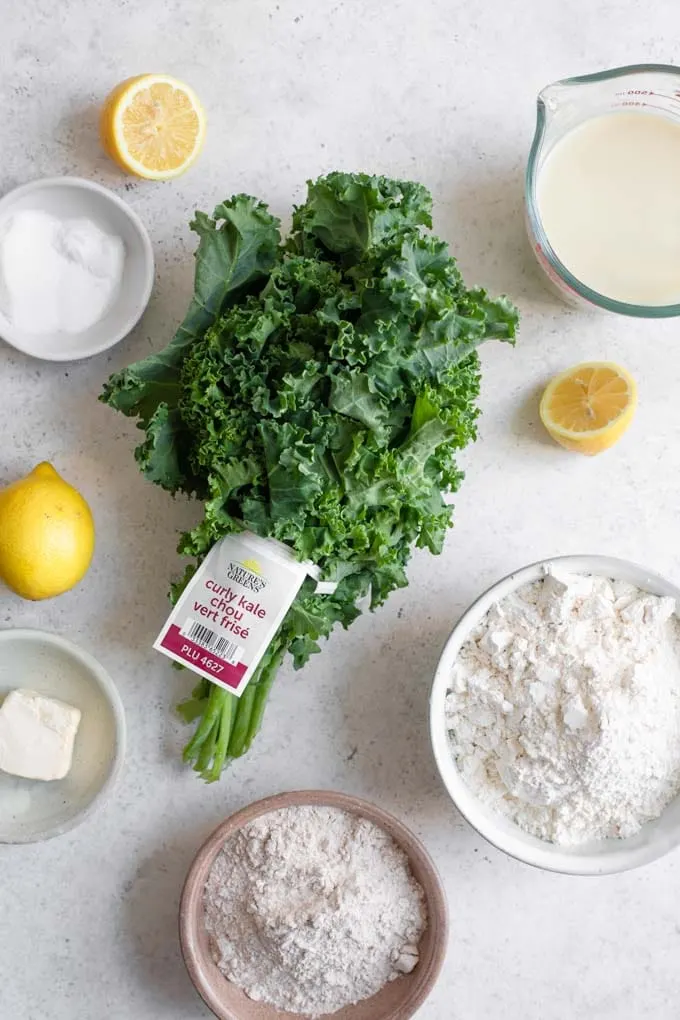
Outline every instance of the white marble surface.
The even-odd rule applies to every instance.
[[[440,983],[420,1015],[425,1020],[572,1020],[675,1020],[680,994],[680,854],[627,876],[587,880],[545,875],[512,862],[483,843],[455,814],[435,773],[428,742],[425,702],[438,651],[458,614],[487,584],[518,565],[551,554],[588,551],[631,557],[679,578],[680,351],[677,324],[588,317],[562,308],[544,289],[522,234],[522,172],[533,130],[535,92],[554,78],[631,62],[680,60],[680,8],[674,0],[578,0],[535,3],[516,0],[212,0],[27,1],[2,8],[2,190],[39,175],[78,173],[108,185],[125,197],[149,225],[157,260],[157,285],[141,327],[110,354],[75,366],[42,365],[0,345],[0,481],[10,481],[47,457],[90,497],[100,537],[94,565],[81,589],[50,604],[34,605],[0,594],[0,625],[48,627],[73,638],[98,656],[118,681],[129,723],[129,753],[120,784],[108,806],[76,832],[44,845],[0,849],[0,1016],[5,1020],[196,1020],[207,1015],[184,973],[175,933],[181,882],[196,846],[221,818],[246,802],[284,788],[331,787],[363,795],[398,813],[422,836],[443,872],[452,911],[449,956]],[[411,587],[331,642],[302,674],[281,676],[255,749],[217,785],[207,789],[178,763],[185,732],[170,710],[189,682],[150,649],[166,611],[166,586],[178,567],[176,534],[196,513],[142,480],[132,457],[135,429],[95,399],[108,372],[166,343],[190,296],[192,270],[189,214],[242,189],[263,197],[284,216],[310,176],[339,167],[418,177],[435,193],[437,231],[451,241],[467,278],[513,295],[524,313],[518,349],[494,345],[485,349],[482,436],[465,458],[469,476],[457,500],[458,522],[440,561],[418,555],[411,569]],[[211,124],[200,164],[175,184],[127,182],[99,151],[96,108],[116,81],[148,68],[185,76],[205,100]],[[570,456],[548,443],[537,423],[536,394],[550,373],[582,358],[619,358],[639,379],[641,404],[632,432],[616,450],[596,461]]]

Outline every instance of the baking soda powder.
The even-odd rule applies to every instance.
[[[121,238],[109,234],[89,219],[60,219],[40,210],[25,209],[15,213],[0,229],[0,308],[17,328],[34,335],[61,333],[77,334],[86,331],[105,316],[119,292],[124,268],[125,250]]]

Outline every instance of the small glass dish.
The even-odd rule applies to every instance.
[[[23,844],[43,841],[67,832],[81,823],[103,802],[113,789],[123,761],[125,744],[125,722],[122,704],[114,683],[102,666],[90,655],[71,642],[55,634],[33,629],[0,629],[0,702],[11,689],[21,687],[61,700],[81,711],[81,719],[75,742],[72,768],[64,779],[47,781],[20,778],[0,771],[0,844]]]

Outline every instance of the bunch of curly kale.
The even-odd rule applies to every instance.
[[[405,567],[415,546],[439,553],[453,512],[441,495],[456,490],[462,479],[454,454],[475,438],[480,367],[475,348],[486,339],[513,340],[518,312],[506,298],[491,300],[483,289],[467,290],[445,243],[429,233],[431,197],[422,185],[359,174],[334,173],[309,184],[306,203],[294,211],[291,235],[282,244],[279,224],[264,204],[242,194],[216,207],[212,218],[198,212],[191,226],[199,235],[194,300],[169,347],[109,379],[102,400],[138,420],[147,437],[135,453],[143,474],[170,491],[195,495],[206,507],[202,523],[181,538],[179,551],[195,561],[172,591],[176,600],[199,562],[219,538],[244,529],[288,543],[298,557],[318,564],[324,580],[338,582],[333,595],[314,594],[315,582],[306,580],[241,699],[204,680],[179,710],[198,725],[184,755],[208,781],[217,779],[226,763],[247,751],[260,725],[268,692],[287,651],[300,668],[337,623],[347,626],[358,616],[357,601],[368,594],[373,609],[407,581]]]

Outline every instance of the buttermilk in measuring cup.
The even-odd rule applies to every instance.
[[[546,157],[537,175],[535,198],[540,221],[550,245],[562,264],[583,284],[611,300],[645,306],[660,306],[680,303],[680,123],[652,112],[621,110],[589,118],[560,138]]]

